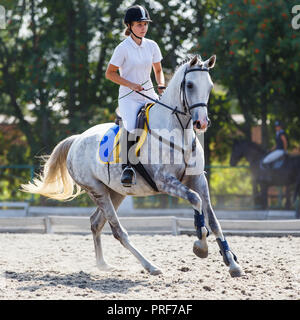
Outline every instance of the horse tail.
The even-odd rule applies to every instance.
[[[43,156],[42,159],[44,161],[43,166],[43,172],[39,175],[33,179],[33,181],[26,184],[21,185],[21,191],[30,193],[39,194],[43,196],[57,200],[71,200],[78,196],[81,192],[81,189],[79,185],[77,185],[71,177],[67,169],[66,162],[67,156],[70,148],[75,139],[79,136],[78,135],[74,135],[67,138],[60,142],[54,149],[50,156]]]

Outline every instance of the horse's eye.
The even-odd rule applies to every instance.
[[[192,82],[188,82],[187,84],[187,88],[192,89],[193,87],[193,83]]]

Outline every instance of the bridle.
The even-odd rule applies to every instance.
[[[199,67],[190,69],[186,68],[183,79],[180,85],[180,96],[181,98],[184,111],[178,110],[178,107],[173,108],[163,103],[156,99],[154,99],[138,91],[134,91],[137,93],[168,109],[172,111],[172,114],[175,114],[183,130],[187,128],[189,124],[192,119],[191,110],[198,107],[207,107],[207,103],[197,103],[190,106],[189,105],[187,100],[186,91],[186,75],[191,72],[197,72],[195,71],[204,72],[209,72],[209,68],[202,68],[200,65]],[[185,128],[184,127],[179,117],[179,114],[185,116],[189,115],[189,119]]]
[[[187,101],[185,83],[186,85],[186,75],[189,73],[198,71],[201,72],[209,72],[209,70],[208,68],[196,67],[198,68],[188,69],[188,68],[185,70],[184,77],[181,83],[180,90],[180,94],[182,98],[182,102],[184,109],[185,113],[189,112],[189,114],[191,110],[197,107],[207,107],[207,104],[205,103],[199,103],[189,106]]]
[[[198,107],[207,107],[207,104],[205,103],[197,103],[190,106],[189,105],[187,100],[186,91],[186,75],[191,72],[197,72],[195,71],[204,72],[209,72],[209,69],[207,68],[202,68],[201,66],[196,68],[190,69],[186,68],[183,79],[180,86],[180,95],[185,114],[189,114],[189,119],[188,121],[185,129],[187,128],[189,124],[192,119],[191,110]],[[181,121],[177,114],[176,115],[176,116],[183,130],[184,130],[184,128]]]

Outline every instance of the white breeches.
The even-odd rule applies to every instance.
[[[119,111],[123,121],[123,124],[125,128],[128,132],[133,132],[136,126],[136,121],[138,112],[142,106],[143,106],[147,103],[153,102],[151,100],[143,97],[131,97],[131,95],[129,95],[119,100]],[[151,98],[158,99],[157,95],[156,97],[151,96]]]
[[[273,151],[265,157],[263,161],[264,164],[270,163],[276,160],[282,156],[284,155],[285,151],[283,150],[278,149]]]

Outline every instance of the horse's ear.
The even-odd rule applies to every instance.
[[[211,56],[208,60],[207,59],[204,63],[204,66],[208,68],[208,69],[212,69],[215,65],[216,61],[216,55]]]
[[[195,55],[190,62],[190,67],[191,67],[197,64],[198,62],[198,57],[199,56]]]

